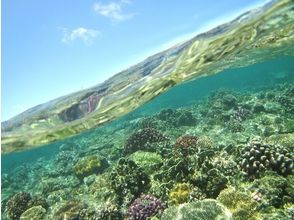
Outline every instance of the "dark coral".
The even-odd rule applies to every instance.
[[[157,130],[153,128],[147,127],[148,128],[140,129],[134,133],[128,138],[124,147],[124,153],[127,154],[132,153],[139,150],[143,150],[148,146],[145,146],[149,143],[161,142],[162,141],[167,140],[167,137]]]
[[[281,146],[277,145],[272,145],[264,144],[257,142],[246,145],[241,152],[241,158],[240,165],[242,169],[248,177],[252,179],[260,177],[266,170],[272,170],[276,172],[281,175],[286,176],[293,173],[293,165],[294,167],[293,154],[289,150]]]
[[[197,144],[198,138],[194,136],[190,135],[185,135],[178,137],[175,142],[174,146],[175,150],[184,156],[186,156],[190,154],[195,153],[197,150]]]
[[[23,212],[25,212],[29,207],[29,203],[32,198],[30,194],[26,192],[20,192],[16,194],[11,198],[10,198],[6,205],[6,210],[5,210],[10,220],[18,220]]]
[[[145,220],[150,217],[154,216],[159,213],[163,211],[166,207],[166,204],[162,202],[158,199],[155,197],[151,195],[145,195],[143,194],[132,203],[128,210],[127,215],[128,220]]]
[[[120,204],[124,203],[128,203],[132,200],[137,197],[142,193],[149,189],[150,178],[149,177],[142,169],[135,164],[135,162],[129,159],[121,158],[118,162],[117,166],[115,166],[111,173],[111,185],[115,192],[117,193],[118,197],[118,201]]]

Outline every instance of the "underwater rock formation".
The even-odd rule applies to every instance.
[[[155,129],[151,128],[145,128],[139,130],[134,133],[128,138],[124,147],[124,153],[127,154],[132,153],[139,150],[149,150],[145,148],[148,143],[160,142],[168,139],[167,138],[167,137]]]
[[[132,203],[129,208],[126,216],[128,220],[145,220],[150,217],[154,216],[161,212],[166,208],[166,204],[162,202],[158,199],[155,197],[151,195],[145,195],[143,194]]]
[[[241,160],[240,165],[242,169],[249,178],[257,178],[261,176],[266,170],[272,170],[277,172],[278,174],[286,176],[293,173],[294,166],[293,155],[288,149],[278,145],[272,145],[264,144],[257,142],[246,145],[241,152]]]

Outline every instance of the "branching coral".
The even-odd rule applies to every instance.
[[[124,153],[127,154],[140,150],[144,150],[144,146],[145,148],[148,143],[151,143],[163,141],[167,139],[167,137],[155,129],[154,128],[146,127],[148,128],[141,129],[132,134],[127,140],[126,143],[124,147]]]
[[[177,138],[174,145],[174,150],[175,148],[176,152],[184,156],[186,156],[193,153],[197,152],[197,142],[198,138],[194,136],[188,135],[184,135]]]
[[[130,202],[132,199],[139,196],[142,193],[148,189],[149,189],[150,178],[149,177],[141,168],[136,165],[134,161],[122,158],[118,161],[118,162],[117,166],[115,166],[111,173],[111,186],[114,190],[118,196],[119,203],[123,203],[126,199],[130,200],[130,201],[126,201],[126,203]]]
[[[129,208],[127,214],[128,220],[146,220],[146,219],[155,215],[161,212],[166,208],[166,204],[162,202],[158,199],[155,197],[151,195],[142,195],[134,201]]]

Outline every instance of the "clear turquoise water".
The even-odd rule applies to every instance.
[[[14,167],[24,163],[31,163],[41,157],[45,160],[54,157],[58,151],[59,146],[65,141],[85,139],[93,134],[93,133],[99,135],[99,131],[104,128],[121,127],[121,125],[137,118],[155,114],[166,108],[180,108],[194,105],[206,98],[210,93],[219,89],[225,89],[248,93],[252,91],[258,91],[264,88],[270,87],[280,83],[290,82],[294,82],[294,57],[289,56],[252,65],[247,67],[234,69],[228,69],[213,76],[199,78],[175,87],[132,112],[110,123],[93,130],[81,134],[72,138],[31,150],[4,155],[2,155],[2,173],[8,172]]]
[[[197,108],[210,97],[211,93],[223,90],[233,91],[240,94],[251,94],[277,87],[286,83],[293,84],[294,80],[294,57],[280,57],[279,59],[271,60],[242,68],[228,69],[212,76],[199,78],[176,86],[165,93],[157,97],[130,113],[112,122],[99,127],[71,138],[38,148],[22,152],[8,154],[1,157],[2,174],[1,178],[3,182],[3,175],[13,176],[18,168],[26,167],[33,168],[38,163],[38,172],[53,163],[60,151],[60,146],[64,143],[75,143],[81,147],[71,150],[81,155],[86,154],[91,154],[92,149],[95,154],[99,153],[99,146],[102,149],[101,154],[106,157],[109,152],[115,157],[108,158],[110,164],[110,168],[114,166],[119,158],[123,156],[120,151],[130,134],[137,129],[136,124],[140,119],[155,115],[164,109]],[[31,177],[35,178],[34,170],[28,170],[29,174],[25,175],[24,179],[29,185],[19,185],[16,190],[8,186],[2,187],[2,199],[6,199],[20,191],[27,191],[32,194],[40,194],[39,189],[32,187],[33,183],[40,180],[30,179]],[[100,137],[105,139],[105,134],[112,134],[109,136],[111,145],[104,144],[109,140],[101,140]],[[87,198],[87,195],[82,195],[81,198]],[[293,115],[288,118],[293,120]]]

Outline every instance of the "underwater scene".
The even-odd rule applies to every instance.
[[[240,25],[233,22],[212,31],[197,36],[189,41],[158,54],[119,74],[97,87],[57,99],[27,111],[18,116],[2,123],[1,188],[1,219],[8,220],[161,220],[294,220],[294,19],[294,5],[292,1],[275,1],[250,17],[242,17]],[[128,85],[129,80],[136,82]]]

